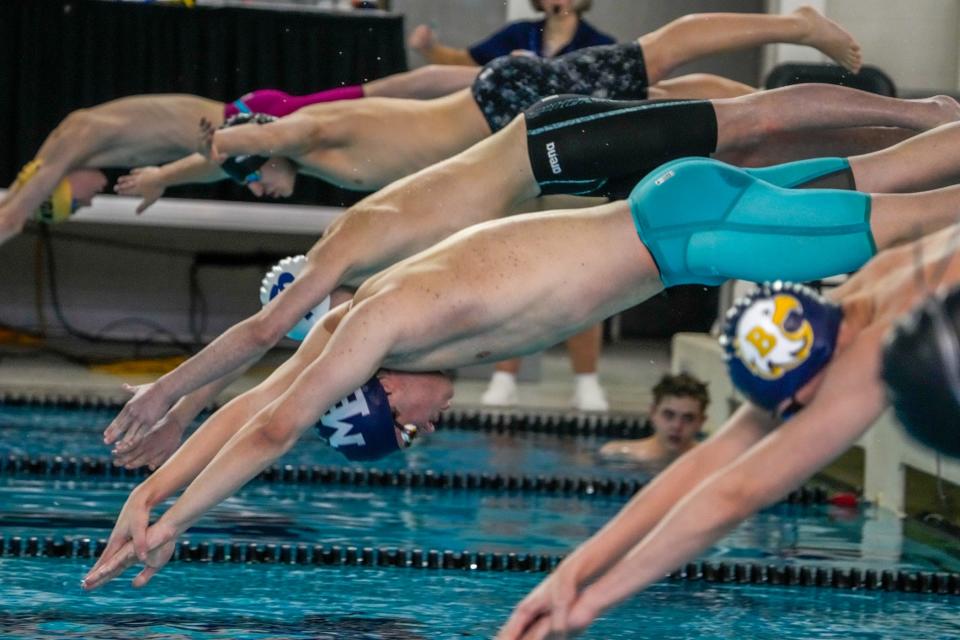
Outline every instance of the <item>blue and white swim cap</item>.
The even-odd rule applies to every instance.
[[[260,287],[260,302],[265,306],[286,288],[292,284],[302,271],[308,259],[303,255],[283,259],[269,271],[265,274]],[[299,341],[303,340],[315,324],[330,310],[331,302],[329,294],[287,333],[288,338]]]
[[[390,405],[388,396],[378,378],[374,376],[361,387],[338,402],[325,413],[316,425],[321,436],[336,450],[352,461],[363,461],[379,459],[401,449],[396,432],[397,424]]]

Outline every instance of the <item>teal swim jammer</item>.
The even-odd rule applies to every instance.
[[[664,287],[685,284],[719,285],[731,278],[758,282],[779,279],[803,282],[857,270],[877,252],[870,229],[871,196],[859,192],[821,189],[786,189],[760,179],[743,170],[712,159],[685,158],[666,163],[640,181],[628,198],[636,230],[656,261]],[[784,179],[796,172],[792,170],[779,173]],[[823,168],[837,167],[835,158]],[[778,173],[769,168],[771,178]]]

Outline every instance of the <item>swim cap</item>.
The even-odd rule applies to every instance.
[[[264,306],[283,291],[286,287],[292,284],[302,271],[308,259],[303,254],[292,257],[285,258],[269,270],[262,279],[260,290],[260,300]],[[331,304],[331,299],[328,295],[310,311],[286,334],[288,338],[299,341],[303,340],[315,324],[329,311]]]
[[[338,402],[323,415],[316,426],[321,435],[331,446],[350,460],[356,461],[373,460],[381,458],[400,449],[395,429],[397,425],[390,406],[388,395],[375,375],[361,387]]]
[[[832,357],[843,315],[842,308],[807,286],[778,282],[764,284],[735,303],[727,312],[723,332],[720,339],[731,380],[736,387],[755,404],[773,411],[819,373]]]
[[[956,428],[960,420],[960,339],[957,334],[960,323],[960,288],[956,288],[944,297],[932,296],[897,323],[888,334],[882,357],[882,377],[886,385],[888,395],[898,419],[912,437],[942,453],[960,458],[960,432]]]
[[[227,158],[221,165],[221,169],[232,179],[236,182],[243,185],[260,180],[259,169],[268,161],[268,157],[260,155],[241,155]],[[267,114],[257,113],[239,113],[227,119],[220,128],[223,129],[235,126],[253,123],[260,125],[276,121],[276,117]]]
[[[40,204],[33,214],[33,219],[38,222],[49,224],[59,223],[69,218],[77,209],[74,205],[71,184],[65,176],[59,183],[49,197]],[[40,159],[34,159],[21,169],[13,185],[13,190],[20,188],[32,179],[44,162]]]

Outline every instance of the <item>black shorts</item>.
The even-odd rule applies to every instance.
[[[575,94],[619,100],[641,100],[647,97],[648,82],[642,49],[637,43],[588,47],[554,58],[536,58],[528,56],[505,56],[496,59],[486,65],[475,80],[472,90],[475,101],[494,132],[504,127],[516,116],[543,98],[556,94]]]
[[[717,148],[717,122],[713,103],[705,100],[617,101],[574,95],[549,97],[525,111],[529,160],[542,194],[561,194],[603,196],[615,199],[625,198],[641,178],[665,162],[685,156],[710,156]]]

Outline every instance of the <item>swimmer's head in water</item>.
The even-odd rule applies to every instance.
[[[889,333],[883,352],[882,375],[890,399],[898,419],[914,438],[942,453],[960,458],[960,335],[960,288],[955,288],[945,296],[933,295],[901,320]]]
[[[49,197],[43,201],[33,215],[35,221],[47,224],[59,223],[67,219],[80,208],[90,205],[94,196],[105,188],[107,180],[103,173],[95,169],[80,169],[70,173],[59,182]],[[22,168],[13,185],[13,189],[17,190],[32,180],[44,162],[40,159],[35,159]]]
[[[232,179],[239,184],[246,185],[261,180],[260,168],[270,159],[268,157],[259,155],[242,155],[227,158],[221,165],[222,170]],[[221,129],[248,124],[254,124],[261,125],[276,121],[276,117],[265,114],[255,113],[240,113],[229,118],[221,125]]]
[[[833,356],[843,315],[841,306],[825,299],[809,287],[779,282],[762,285],[739,301],[727,312],[721,342],[732,383],[757,406],[774,411],[820,373]]]
[[[322,416],[316,427],[329,444],[350,460],[375,460],[407,447],[421,434],[432,432],[441,410],[447,407],[452,394],[452,386],[448,377],[438,373],[404,373],[382,370],[358,389],[339,401]]]

